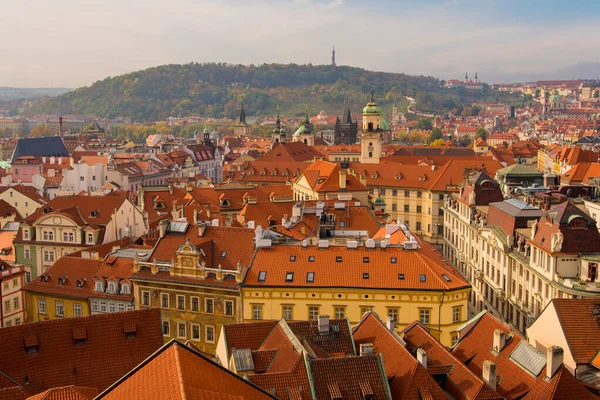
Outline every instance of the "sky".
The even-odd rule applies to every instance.
[[[327,64],[331,62],[331,49],[335,46],[337,64],[355,66],[371,70],[433,76],[443,79],[463,78],[466,71],[489,83],[556,78],[600,77],[600,0],[361,0],[112,0],[92,1],[70,0],[8,0],[3,2],[0,15],[0,86],[27,87],[78,87],[90,85],[97,80],[159,65],[195,62],[222,62],[246,64],[276,63]]]

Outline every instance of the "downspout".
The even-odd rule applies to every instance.
[[[445,297],[446,290],[444,290],[442,295],[442,299],[438,310],[438,330],[440,333],[441,335],[441,309],[443,305]]]

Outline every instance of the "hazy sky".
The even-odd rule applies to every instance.
[[[325,64],[331,61],[331,47],[335,44],[337,63],[383,71],[430,75],[442,78],[462,78],[466,71],[479,73],[481,79],[490,83],[501,80],[534,79],[580,62],[600,62],[600,0],[361,0],[51,0],[3,0],[0,11],[0,86],[37,87],[73,87],[86,86],[100,79],[162,64],[194,62],[267,63],[302,63]]]

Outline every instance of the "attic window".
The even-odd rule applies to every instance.
[[[426,282],[426,275],[424,274],[420,274],[420,282]]]
[[[395,257],[391,257],[391,260],[390,260],[392,264],[396,264],[397,262],[397,258]]]
[[[448,282],[451,282],[451,279],[445,274],[443,274],[441,275],[444,280]]]
[[[340,221],[340,228],[345,228],[346,226],[345,221]]]
[[[314,274],[316,273],[312,272],[307,272],[307,276],[306,281],[308,283],[313,283],[314,281]]]
[[[492,182],[488,181],[484,181],[481,185],[482,190],[493,190],[494,187]]]
[[[294,278],[294,272],[287,272],[286,275],[286,282],[293,282]]]
[[[156,202],[155,201],[154,208],[157,209],[164,209],[165,205],[164,202],[160,201]]]
[[[254,176],[254,172],[252,171],[251,170],[248,174],[252,176],[253,174]]]
[[[405,275],[403,273],[399,273],[401,274],[398,274],[398,280],[404,280]]]
[[[97,210],[92,210],[90,214],[90,218],[91,217],[93,218],[98,216],[99,215],[99,211]]]
[[[341,263],[342,261],[342,256],[336,256],[336,262]]]
[[[29,335],[28,335],[23,338],[24,342],[25,353],[28,354],[33,354],[38,352],[39,350],[39,345],[37,335],[33,334]]]
[[[46,275],[41,275],[40,279],[42,283],[43,282],[47,282],[48,278],[48,276]]]
[[[373,173],[371,177],[374,179],[378,178],[377,177],[377,174],[375,173],[374,175]]]
[[[8,255],[12,252],[12,248],[8,247],[7,248],[3,248],[0,252],[1,255]]]
[[[265,282],[266,278],[266,271],[259,271],[258,278],[258,282]]]
[[[365,279],[369,279],[369,273],[367,272],[363,272],[362,276],[364,280]]]
[[[395,178],[396,180],[400,180],[402,177],[402,173],[401,175],[400,173],[396,175]]]
[[[62,286],[62,284],[63,286],[67,278],[65,277],[59,277],[58,280],[58,285]]]
[[[277,174],[276,170],[275,172],[274,170],[271,174],[272,176],[276,176]]]
[[[363,263],[369,263],[369,257],[363,257]]]
[[[587,225],[587,223],[585,219],[581,217],[575,217],[570,223],[570,228],[573,229],[585,229]]]
[[[293,255],[291,256],[290,257],[290,262],[294,262],[296,261],[296,257],[297,256]]]
[[[221,254],[221,259],[224,259],[226,256],[227,252],[225,251],[224,250]]]
[[[265,174],[264,170],[263,172],[262,170],[260,173],[261,176],[264,176]]]
[[[82,279],[78,279],[76,282],[76,286],[79,288],[83,287],[83,286],[86,281],[86,279],[84,278]]]
[[[308,259],[309,262],[314,262],[315,258],[314,256],[309,256]]]

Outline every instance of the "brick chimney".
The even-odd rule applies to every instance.
[[[547,355],[546,374],[547,378],[551,379],[560,366],[563,364],[564,352],[562,347],[558,346],[552,346],[547,349]]]
[[[497,328],[494,332],[493,343],[493,349],[496,353],[500,353],[503,349],[505,345],[505,334],[502,330],[498,329]]]
[[[486,384],[487,383],[493,390],[496,390],[497,379],[496,372],[496,365],[491,360],[487,360],[483,362],[482,378]]]
[[[421,348],[418,348],[416,352],[416,357],[418,362],[425,368],[427,368],[428,362],[427,358],[427,354],[425,350]]]

